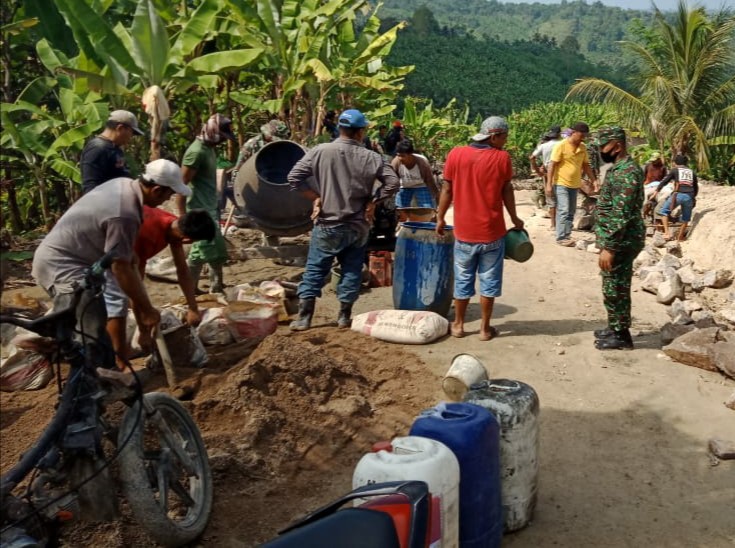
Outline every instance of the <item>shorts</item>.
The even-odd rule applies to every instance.
[[[396,207],[401,208],[417,207],[422,208],[429,208],[434,209],[436,205],[432,196],[428,188],[424,186],[425,187],[405,188],[401,188],[397,194],[395,199]]]
[[[553,191],[551,196],[545,195],[546,201],[546,207],[549,208],[556,208],[557,204],[556,199],[556,195]]]
[[[672,198],[675,198],[675,207],[677,206],[681,207],[681,216],[680,221],[688,223],[691,219],[693,207],[693,200],[691,194],[678,192],[668,197],[661,208],[660,211],[661,216],[666,216],[670,215],[672,208]]]
[[[492,298],[500,296],[502,289],[503,263],[505,251],[504,237],[493,242],[487,243],[469,243],[455,240],[454,249],[454,298],[461,300],[470,299],[475,293],[475,278],[479,276],[480,296]]]
[[[120,318],[127,317],[128,309],[128,297],[120,287],[114,275],[109,270],[105,272],[106,278],[105,288],[103,294],[108,318]]]

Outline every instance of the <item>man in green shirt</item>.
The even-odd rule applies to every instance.
[[[595,347],[600,350],[615,349],[633,349],[633,343],[629,329],[631,322],[631,282],[633,271],[633,261],[643,248],[645,240],[645,227],[642,215],[644,191],[642,170],[627,153],[625,130],[616,126],[600,128],[596,142],[603,162],[613,164],[607,173],[597,201],[597,221],[595,227],[598,246],[601,250],[599,264],[603,281],[602,286],[603,300],[608,316],[608,328],[595,331]]]
[[[192,194],[187,200],[182,196],[177,197],[177,205],[180,215],[193,209],[205,209],[213,219],[217,228],[215,238],[210,241],[201,240],[193,243],[188,256],[188,262],[192,277],[197,287],[202,268],[205,263],[210,266],[210,293],[218,293],[224,291],[223,266],[228,257],[224,239],[220,229],[217,202],[216,173],[217,169],[215,147],[227,139],[237,141],[231,129],[231,120],[219,114],[214,114],[205,123],[200,134],[186,150],[182,163],[183,182],[192,185]]]

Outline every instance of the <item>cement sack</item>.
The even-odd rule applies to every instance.
[[[379,310],[358,315],[353,318],[351,330],[363,333],[384,341],[405,344],[425,344],[433,341],[447,334],[448,330],[448,320],[436,313],[424,311],[386,310]]]
[[[0,390],[7,392],[12,392],[26,390],[36,390],[44,388],[53,377],[53,371],[47,358],[43,355],[33,351],[15,347],[9,351],[8,357],[0,362]]]
[[[204,310],[201,323],[197,328],[197,334],[202,343],[206,346],[222,345],[226,345],[234,342],[234,338],[230,328],[228,319],[224,316],[224,308],[209,308]]]
[[[126,323],[126,334],[129,338],[128,342],[131,353],[137,353],[142,351],[139,340],[140,332],[133,312],[129,311]],[[172,330],[183,325],[183,322],[179,319],[175,310],[168,308],[160,309],[160,318],[159,330],[162,332]],[[130,335],[131,330],[132,325],[132,336]]]

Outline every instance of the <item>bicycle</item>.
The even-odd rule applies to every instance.
[[[114,259],[109,252],[87,270],[83,281],[73,293],[69,306],[34,320],[12,315],[0,315],[0,321],[14,324],[44,337],[51,363],[55,363],[59,397],[55,414],[37,441],[0,480],[0,548],[44,546],[62,522],[81,516],[96,521],[112,519],[117,513],[117,501],[109,466],[113,460],[118,459],[120,485],[135,518],[153,539],[166,546],[180,546],[197,538],[205,529],[212,509],[213,482],[206,449],[197,426],[183,406],[175,398],[163,393],[143,394],[141,382],[131,367],[133,382],[120,372],[95,367],[85,350],[86,334],[74,330],[78,319],[82,318],[91,299],[100,299],[104,285],[104,273]],[[116,428],[105,415],[106,407],[119,400],[129,406]],[[61,379],[61,360],[70,365],[65,384]],[[105,440],[109,440],[115,448],[110,459],[105,456]],[[13,495],[13,490],[21,491],[28,475],[24,494]],[[75,332],[82,336],[82,341],[75,339]]]

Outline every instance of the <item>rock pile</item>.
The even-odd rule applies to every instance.
[[[692,260],[684,257],[679,242],[666,242],[658,232],[635,260],[634,267],[640,280],[642,289],[656,296],[657,302],[667,306],[671,321],[661,327],[661,337],[664,353],[680,363],[712,371],[718,371],[735,379],[735,291],[726,289],[733,283],[733,272],[725,269],[698,270]]]

